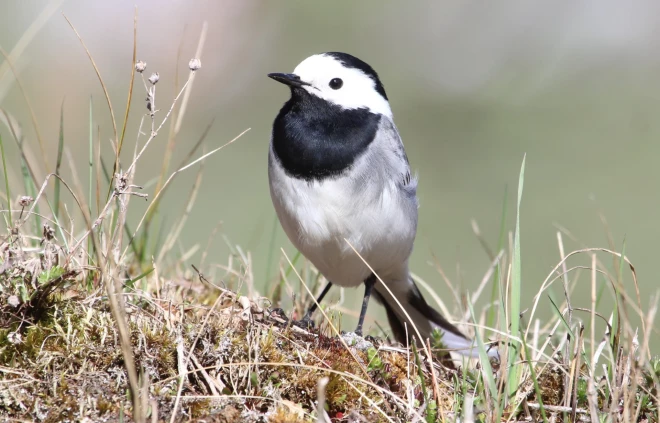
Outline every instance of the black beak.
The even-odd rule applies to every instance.
[[[292,87],[300,87],[312,84],[310,84],[301,80],[299,76],[295,74],[279,73],[271,73],[267,75],[276,81]]]

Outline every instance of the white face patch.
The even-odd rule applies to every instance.
[[[345,109],[351,109],[366,108],[375,113],[381,114],[392,118],[392,113],[388,101],[376,91],[374,80],[357,68],[347,68],[340,61],[329,55],[319,54],[308,57],[296,67],[293,73],[299,76],[301,80],[312,85],[302,87],[312,94],[335,104]],[[336,78],[341,79],[341,87],[337,89],[332,89],[330,82]]]

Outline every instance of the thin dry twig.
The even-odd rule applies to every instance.
[[[220,150],[236,141],[243,135],[251,129],[249,128],[242,132],[236,137],[225,144],[203,155],[187,165],[183,167],[172,173],[163,186],[163,187],[154,197],[152,201],[143,215],[135,230],[134,231],[133,235],[129,241],[129,246],[130,244],[137,234],[145,219],[148,215],[149,211],[153,206],[156,202],[165,188],[178,173],[182,172]],[[124,257],[127,252],[129,247],[127,247],[122,254],[121,257]]]
[[[219,295],[211,308],[206,315],[193,342],[192,342],[184,363],[183,366],[184,371],[186,370],[190,361],[195,347],[201,335],[209,320],[209,319],[219,302],[224,298],[223,295]],[[181,394],[185,378],[182,376],[180,376],[175,402],[172,411],[170,422],[171,423],[175,421],[178,410],[179,405],[181,398]]]
[[[137,31],[138,13],[138,9],[135,5],[134,14],[133,43],[133,53],[131,67],[131,76],[129,80],[129,85],[126,108],[124,118],[124,122],[121,135],[118,142],[115,164],[115,173],[119,168],[119,159],[122,148],[123,142],[128,124],[128,120],[132,96],[135,76],[135,64],[137,60]]]
[[[135,166],[142,155],[151,142],[158,134],[160,130],[165,123],[171,115],[179,99],[186,89],[191,80],[195,73],[195,71],[190,71],[189,77],[184,85],[177,95],[174,99],[167,113],[157,128],[155,130],[152,122],[152,130],[150,135],[146,142],[129,167],[126,173],[130,173]],[[153,119],[154,110],[151,114]],[[155,88],[155,85],[152,87]]]
[[[181,125],[187,109],[187,106],[194,81],[195,75],[193,74],[190,78],[188,86],[184,94],[174,128],[174,137],[179,133]],[[194,57],[197,59],[201,59],[204,46],[207,32],[208,28],[208,22],[204,20],[202,27],[195,55]]]

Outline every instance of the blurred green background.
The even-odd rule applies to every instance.
[[[643,308],[656,295],[660,196],[656,184],[659,178],[660,92],[660,3],[603,1],[486,3],[477,1],[422,2],[182,1],[3,1],[0,22],[0,46],[10,52],[41,13],[48,18],[16,62],[54,166],[58,135],[60,106],[64,100],[65,137],[82,174],[86,175],[89,98],[93,97],[95,124],[101,127],[105,158],[110,159],[111,126],[101,88],[83,48],[60,12],[71,19],[93,55],[111,95],[118,121],[123,115],[131,66],[134,4],[138,6],[138,59],[148,62],[147,73],[159,71],[158,108],[167,109],[171,103],[176,68],[185,76],[189,59],[193,57],[203,21],[209,22],[207,39],[172,165],[178,164],[214,117],[214,124],[205,144],[207,151],[224,143],[245,129],[252,128],[241,140],[207,160],[199,198],[180,241],[183,250],[198,242],[203,248],[213,227],[222,220],[221,232],[252,255],[254,277],[260,289],[277,279],[279,247],[293,250],[276,222],[268,191],[266,162],[271,123],[289,92],[265,76],[270,72],[288,72],[309,55],[325,51],[346,51],[370,63],[381,75],[413,168],[419,173],[420,224],[411,268],[440,292],[448,292],[432,261],[437,260],[453,283],[473,292],[491,262],[473,233],[471,219],[477,221],[485,239],[496,247],[505,188],[509,187],[507,229],[513,229],[518,174],[524,153],[528,156],[521,219],[524,304],[528,304],[559,258],[556,234],[560,225],[570,231],[577,240],[564,236],[567,252],[584,246],[609,247],[608,230],[618,251],[626,241],[626,253],[638,270]],[[37,152],[36,138],[25,102],[9,71],[0,78],[0,106],[18,117],[30,145]],[[182,212],[197,171],[192,170],[179,176],[164,200],[163,215],[169,224]],[[149,157],[140,164],[136,182],[145,183],[157,175],[167,135],[164,131],[149,149]],[[137,82],[123,159],[129,161],[144,103],[143,86]],[[589,274],[584,270],[573,305],[589,308]],[[210,261],[225,263],[230,250],[220,237],[212,244]],[[134,199],[131,207],[135,223],[148,205]],[[268,256],[274,224],[276,256],[268,267]],[[542,303],[539,317],[551,315],[548,301]],[[15,144],[6,141],[9,156],[17,158]],[[571,261],[571,265],[590,264],[587,256]],[[11,140],[4,125],[0,130],[4,140]],[[625,282],[631,287],[630,272],[625,272]],[[612,266],[612,259],[603,255],[600,259]],[[177,63],[179,44],[183,53]]]

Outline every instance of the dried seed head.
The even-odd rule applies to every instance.
[[[148,79],[151,84],[155,85],[159,80],[159,73],[157,72],[153,73]]]
[[[51,226],[46,223],[46,224],[43,225],[43,236],[44,240],[48,240],[49,241],[55,238],[55,233],[54,229]]]
[[[146,62],[142,61],[138,61],[135,65],[135,70],[139,73],[141,73],[145,70],[147,65]]]
[[[19,201],[19,205],[22,207],[26,207],[30,205],[34,200],[32,197],[28,196],[22,196]]]
[[[195,58],[194,58],[189,61],[189,69],[194,72],[195,71],[201,68],[201,62],[199,59]]]
[[[127,174],[120,171],[120,172],[115,174],[115,178],[116,190],[120,193],[122,193],[126,191],[128,187],[128,176]]]

